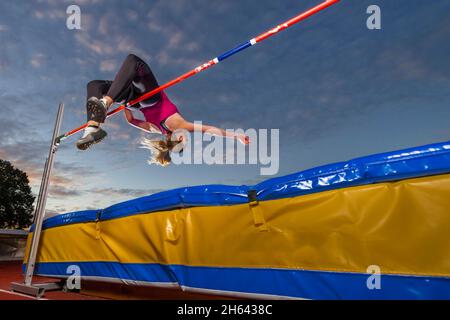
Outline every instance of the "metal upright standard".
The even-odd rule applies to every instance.
[[[64,110],[64,104],[60,103],[56,120],[50,147],[49,153],[46,161],[35,211],[34,224],[34,230],[31,244],[28,251],[25,277],[23,283],[11,282],[11,290],[22,293],[35,296],[39,298],[43,296],[46,290],[59,290],[63,288],[63,286],[60,282],[56,283],[49,283],[33,284],[32,282],[35,266],[42,226],[45,214],[45,210],[51,173],[53,167],[55,155],[57,151],[59,143],[58,137],[60,130],[62,117]]]

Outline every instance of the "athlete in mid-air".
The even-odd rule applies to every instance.
[[[83,135],[77,142],[78,149],[85,150],[104,139],[108,134],[100,127],[105,121],[107,116],[108,108],[114,103],[124,104],[137,98],[159,87],[158,83],[150,67],[142,59],[130,53],[125,60],[113,81],[103,80],[95,80],[88,83],[87,88],[87,107],[88,124]],[[145,140],[149,147],[154,151],[152,162],[164,165],[170,164],[170,152],[181,152],[184,138],[183,134],[173,140],[172,133],[181,128],[190,132],[200,131],[215,135],[236,139],[245,145],[249,143],[248,137],[243,134],[235,134],[216,127],[205,125],[197,125],[184,119],[174,104],[170,101],[165,92],[162,91],[135,106],[143,113],[145,121],[135,118],[131,110],[125,108],[125,117],[130,124],[146,132],[159,133],[166,137],[160,140]]]

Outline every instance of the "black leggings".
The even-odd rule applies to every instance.
[[[150,67],[141,59],[135,55],[131,54],[126,58],[116,76],[114,81],[104,80],[94,80],[89,82],[87,86],[87,98],[94,97],[101,98],[104,96],[109,96],[116,102],[126,103],[127,102],[133,100],[154,89],[159,87],[158,83]],[[152,104],[161,100],[161,95],[159,93],[144,101],[145,103]]]

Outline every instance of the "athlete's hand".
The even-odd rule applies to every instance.
[[[244,134],[238,134],[236,138],[243,144],[246,145],[250,144],[250,140],[249,136],[248,136]]]

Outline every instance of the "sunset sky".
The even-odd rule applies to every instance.
[[[380,152],[450,140],[450,1],[396,0],[343,0],[338,4],[282,33],[167,91],[186,118],[226,128],[280,129],[280,176],[316,166]],[[67,131],[85,123],[86,84],[92,79],[112,79],[124,58],[130,53],[140,56],[150,64],[161,84],[218,55],[321,2],[317,0],[232,0],[228,1],[184,0],[139,1],[95,0],[0,1],[0,158],[27,172],[35,194],[38,190],[59,101],[65,103],[62,131]],[[177,187],[207,184],[252,184],[267,178],[260,176],[260,165],[184,165],[165,168],[147,165],[148,151],[138,148],[142,133],[127,124],[122,114],[110,119],[105,127],[109,135],[105,141],[85,153],[74,148],[78,135],[66,140],[58,150],[47,209],[57,213],[109,206],[117,202]],[[367,6],[379,4],[382,14],[382,30],[367,30]],[[81,30],[68,30],[66,8],[74,3],[81,8]]]

